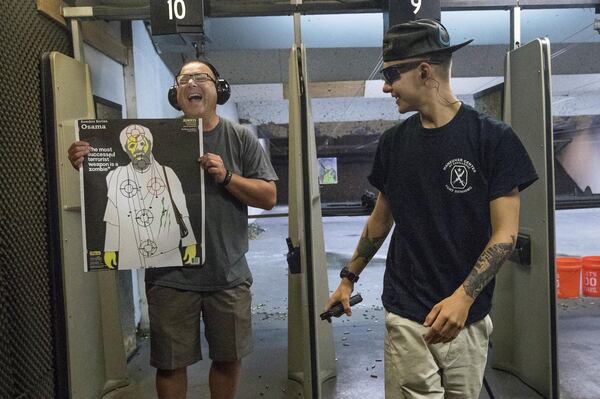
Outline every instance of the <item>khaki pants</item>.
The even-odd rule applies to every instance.
[[[488,314],[483,320],[473,323],[461,331],[459,335],[452,342],[427,345],[422,336],[429,330],[421,324],[386,311],[385,360],[385,399],[442,399],[446,398],[467,399],[479,399],[487,357],[489,337],[493,329],[491,319]]]

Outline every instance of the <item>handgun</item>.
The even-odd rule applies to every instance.
[[[344,312],[344,308],[342,302],[336,302],[329,310],[322,313],[320,315],[321,320],[326,320],[331,323],[331,317],[340,317]],[[349,303],[351,307],[359,303],[363,300],[362,296],[358,293],[350,298]]]

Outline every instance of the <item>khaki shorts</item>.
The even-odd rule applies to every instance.
[[[493,328],[490,315],[464,328],[452,342],[432,345],[425,344],[423,336],[429,329],[418,323],[386,311],[385,358],[385,398],[393,399],[478,399],[482,385],[488,350],[489,337]]]
[[[182,290],[150,284],[146,284],[146,293],[148,301],[150,326],[151,355],[150,366],[165,370],[172,370],[188,366],[202,359],[200,340],[200,320],[203,320],[205,336],[209,346],[209,358],[216,361],[237,361],[252,351],[250,282],[245,282],[233,288],[211,292],[201,292]]]

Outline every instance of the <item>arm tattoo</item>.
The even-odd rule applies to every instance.
[[[371,260],[381,246],[385,240],[387,234],[381,237],[374,237],[372,238],[368,236],[368,227],[366,227],[364,232],[360,239],[353,257],[352,260],[353,261],[359,258],[363,258],[366,265],[370,260]]]
[[[513,251],[515,244],[515,236],[511,236],[513,243],[500,243],[490,246],[481,254],[476,263],[474,268],[468,276],[463,284],[466,293],[475,300],[483,289],[493,278],[497,273],[502,265]]]

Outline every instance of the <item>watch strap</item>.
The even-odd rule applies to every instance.
[[[340,278],[345,278],[349,280],[350,282],[354,283],[358,281],[359,280],[359,276],[354,273],[350,272],[348,268],[346,267],[344,267],[340,272]]]
[[[223,187],[227,186],[230,182],[233,174],[231,170],[227,169],[226,171],[226,175],[224,179],[220,184]]]

